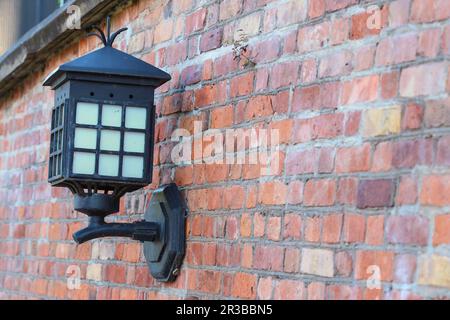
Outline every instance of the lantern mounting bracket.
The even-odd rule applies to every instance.
[[[187,212],[187,208],[176,185],[170,184],[161,187],[153,192],[152,198],[144,216],[144,220],[131,223],[105,223],[105,217],[119,210],[119,198],[108,194],[75,195],[74,209],[89,216],[89,222],[87,227],[73,234],[73,239],[79,244],[94,239],[105,237],[126,237],[143,242],[144,246],[144,255],[152,275],[157,280],[166,282],[175,280],[185,253],[185,220]]]
[[[111,33],[111,27],[110,16],[107,16],[106,24],[107,34],[107,35],[97,26],[94,25],[87,29],[93,29],[97,31],[98,33],[93,32],[89,32],[87,36],[95,36],[99,38],[101,40],[105,47],[112,47],[113,44],[117,36],[121,33],[129,29],[127,28],[122,28],[112,34]]]

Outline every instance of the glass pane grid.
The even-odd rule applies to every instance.
[[[112,177],[135,178],[144,178],[144,166],[147,119],[147,108],[141,107],[104,104],[83,103],[77,102],[76,129],[78,133],[79,141],[75,138],[75,148],[73,168],[73,173]],[[93,119],[85,117],[89,112]],[[85,162],[84,166],[79,164]],[[92,115],[95,110],[95,116]]]

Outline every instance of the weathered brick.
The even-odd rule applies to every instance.
[[[417,66],[413,66],[402,70],[400,81],[400,94],[404,97],[414,97],[424,95],[433,95],[445,91],[446,63],[430,63]]]
[[[402,62],[412,61],[416,59],[416,51],[418,48],[418,39],[416,34],[412,33],[395,37],[386,38],[381,41],[378,46],[376,56],[376,66],[383,66],[404,63]]]
[[[405,283],[413,283],[414,276],[416,269],[416,256],[411,254],[402,254],[396,256],[395,260],[394,271],[394,282]]]
[[[378,92],[379,80],[379,76],[375,75],[361,78],[357,78],[350,81],[347,81],[343,83],[341,102],[344,104],[351,104],[361,102],[368,102],[373,101],[377,98]]]
[[[317,275],[327,277],[332,277],[334,274],[334,259],[332,250],[320,249],[313,249],[303,248],[301,255],[301,272],[304,273]]]
[[[395,191],[394,181],[390,179],[380,179],[376,180],[361,180],[358,185],[357,208],[383,207],[389,207],[393,205],[393,195]]]
[[[305,185],[304,192],[304,204],[307,206],[328,206],[334,204],[336,197],[336,184],[335,180],[324,179],[314,180],[308,180]]]
[[[446,175],[432,175],[423,177],[420,196],[420,203],[426,205],[442,206],[450,204],[450,176]]]
[[[342,214],[330,214],[332,215],[328,215],[324,216],[323,221],[323,228],[322,241],[326,243],[335,243],[339,242],[341,233],[342,223]]]
[[[428,237],[429,223],[427,218],[418,216],[392,216],[387,219],[386,237],[388,242],[392,243],[396,243],[418,245],[424,245],[428,242]]]
[[[310,109],[318,109],[333,108],[337,106],[339,102],[340,84],[336,82],[332,82],[303,88],[299,88],[295,90],[293,100],[293,111],[298,111]]]
[[[304,299],[305,294],[305,290],[303,282],[298,281],[294,280],[280,280],[275,287],[274,294],[274,299],[289,300],[295,300]]]
[[[368,171],[370,167],[370,163],[371,153],[370,145],[366,143],[360,146],[354,147],[347,147],[338,149],[336,155],[336,172],[340,173],[343,172],[349,172]]]
[[[219,28],[218,28],[211,30],[203,34],[200,39],[200,52],[206,52],[220,47],[222,42],[223,33],[223,29]]]
[[[435,216],[434,223],[433,244],[433,245],[450,244],[450,232],[447,231],[450,230],[450,214],[445,214],[443,215],[439,215]]]
[[[381,251],[377,250],[371,251],[359,250],[356,252],[355,269],[355,279],[368,279],[372,275],[372,271],[368,268],[373,265],[378,267],[380,271],[380,281],[393,281],[394,253],[390,251]]]
[[[353,270],[353,260],[351,254],[347,251],[340,251],[342,252],[337,252],[335,255],[335,263],[337,275],[343,276],[346,277],[350,276]]]
[[[434,254],[429,256],[425,255],[420,256],[418,266],[418,283],[424,285],[428,285],[440,287],[450,288],[450,279],[448,276],[450,273],[450,258]]]
[[[387,107],[370,109],[365,111],[363,115],[364,126],[364,130],[363,134],[366,136],[377,136],[382,135],[395,134],[400,132],[401,124],[401,106],[393,106],[391,107]]]
[[[253,88],[254,78],[255,74],[252,72],[250,72],[243,75],[235,77],[230,81],[230,97],[234,98],[239,96],[248,95],[253,92]]]
[[[364,242],[365,234],[365,220],[364,216],[356,214],[345,214],[344,217],[343,236],[342,234],[343,241],[351,243],[358,242]]]

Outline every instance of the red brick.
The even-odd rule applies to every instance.
[[[256,71],[255,90],[255,92],[258,92],[266,90],[268,86],[269,71],[268,68],[261,68]]]
[[[300,29],[298,33],[297,44],[299,53],[303,53],[313,51],[324,47],[328,45],[331,31],[330,30],[330,22],[324,22],[317,25],[311,26],[307,26]]]
[[[229,54],[222,56],[214,60],[214,75],[215,77],[219,77],[225,75],[238,69],[238,63],[236,59],[234,58],[233,54]]]
[[[319,180],[308,180],[305,185],[304,194],[304,202],[305,206],[329,206],[335,204],[336,194],[336,181],[329,179],[321,179]]]
[[[358,2],[357,0],[325,0],[325,7],[327,12],[329,12],[338,10],[343,9]]]
[[[285,37],[284,35],[283,46],[283,53],[284,55],[291,54],[295,53],[297,46],[297,31],[296,30],[289,32]]]
[[[398,27],[408,23],[409,18],[410,6],[411,0],[397,0],[390,3],[389,8],[389,23],[390,27]]]
[[[221,285],[221,273],[216,271],[204,270],[197,270],[197,282],[196,289],[201,291],[215,294],[219,293]]]
[[[281,48],[281,39],[277,36],[273,36],[267,39],[259,41],[249,45],[249,50],[248,48],[249,53],[247,54],[251,59],[254,63],[259,64],[270,62],[276,59],[280,56]]]
[[[427,218],[422,217],[418,216],[390,216],[387,221],[386,238],[389,243],[401,244],[420,245],[426,245],[428,238],[429,223]]]
[[[450,165],[450,136],[445,136],[440,138],[437,145],[437,149],[436,162],[439,165]]]
[[[446,19],[450,17],[450,6],[448,1],[442,0],[413,0],[412,4],[411,9],[410,21],[415,22],[429,22],[441,20]]]
[[[424,114],[422,106],[413,103],[406,106],[405,109],[402,120],[402,130],[413,130],[418,129],[420,128],[422,124],[423,114]]]
[[[342,252],[337,252],[335,256],[335,263],[337,274],[338,275],[346,277],[350,276],[352,272],[353,268],[353,261],[352,257],[349,252],[345,251],[340,251]]]
[[[403,283],[413,283],[414,276],[416,269],[416,259],[415,255],[409,254],[402,254],[396,256],[395,260],[394,271],[394,282]]]
[[[255,76],[254,72],[250,72],[236,77],[235,77],[230,80],[230,97],[232,98],[245,95],[248,95],[253,92],[254,74]]]
[[[272,96],[263,96],[259,95],[260,96],[251,97],[246,107],[245,112],[245,116],[244,116],[246,120],[250,120],[254,118],[256,118],[268,116],[273,114]]]
[[[284,217],[284,226],[283,230],[284,234],[283,235],[284,239],[301,239],[302,233],[302,220],[300,216],[296,214],[286,214]]]
[[[217,101],[218,93],[217,86],[215,85],[207,85],[197,90],[195,90],[195,104],[197,108],[203,107],[214,103]]]
[[[416,203],[418,196],[417,186],[417,182],[415,178],[407,176],[402,176],[399,183],[399,186],[396,199],[396,203],[399,205],[405,205],[412,204]]]
[[[232,126],[233,122],[234,109],[232,105],[213,109],[210,116],[211,118],[211,128],[223,128]]]
[[[441,30],[436,28],[437,29],[431,29],[424,31],[420,33],[418,47],[418,52],[417,50],[418,55],[430,58],[436,57],[438,55],[440,47]]]
[[[283,27],[294,23],[298,23],[304,21],[306,17],[308,8],[307,7],[307,3],[304,1],[299,2],[296,0],[289,0],[289,1],[281,4],[277,6],[277,27]]]
[[[358,208],[383,207],[389,207],[393,205],[393,195],[395,191],[394,181],[389,179],[380,179],[376,180],[361,180],[358,185],[357,206]]]
[[[300,270],[300,250],[295,248],[286,248],[285,252],[284,261],[284,271],[290,273],[298,273]]]
[[[207,11],[204,7],[200,9],[191,14],[186,17],[186,28],[185,30],[187,34],[191,34],[192,33],[200,30],[204,28],[206,20]]]
[[[337,194],[337,202],[341,204],[349,204],[351,205],[356,203],[357,195],[357,189],[358,183],[357,179],[353,178],[341,178],[339,180]]]
[[[280,205],[286,203],[287,194],[288,190],[287,189],[287,185],[279,181],[273,182],[268,182],[261,184],[258,198],[260,203],[268,205]]]
[[[271,299],[273,290],[273,284],[272,277],[268,277],[264,278],[261,277],[258,282],[257,295],[258,299],[261,299],[266,300]]]
[[[202,80],[202,65],[194,65],[186,67],[182,70],[181,75],[181,84],[188,85],[196,84]]]
[[[322,16],[325,12],[325,0],[318,0],[310,2],[308,16],[313,19],[313,18],[317,18]]]
[[[334,108],[338,105],[339,101],[340,89],[341,88],[340,83],[336,82],[332,82],[319,85],[310,86],[310,87],[299,88],[295,90],[293,99],[292,108],[294,112],[311,109],[321,109]]]
[[[326,243],[338,243],[340,239],[342,224],[342,214],[330,214],[323,217],[323,228],[322,241]]]
[[[361,71],[369,69],[373,67],[375,59],[375,55],[376,49],[374,45],[369,45],[356,49],[354,53],[353,68],[354,71]]]
[[[333,300],[361,300],[362,298],[362,289],[358,287],[353,287],[346,285],[328,285],[326,290],[327,290],[328,299]]]
[[[220,3],[220,20],[225,20],[236,16],[242,9],[242,0],[225,0]]]
[[[339,52],[330,54],[330,55],[323,57],[320,61],[318,72],[318,77],[321,78],[340,76],[346,75],[350,73],[352,69],[352,65],[351,62],[353,58],[351,52],[347,51],[341,51]]]
[[[299,63],[297,62],[285,62],[283,63],[278,63],[273,66],[270,75],[270,88],[275,89],[282,87],[288,86],[296,83],[298,77]]]
[[[371,153],[370,144],[367,143],[360,146],[355,147],[351,147],[341,148],[337,150],[336,157],[336,172],[340,173],[345,172],[351,172],[368,171],[370,167],[370,161]]]
[[[378,35],[381,31],[383,25],[381,25],[382,21],[380,15],[382,14],[378,11],[372,10],[368,10],[370,11],[357,14],[352,16],[352,27],[350,37],[350,39],[355,40],[364,38],[369,36]],[[379,27],[375,23],[380,23]]]
[[[387,38],[382,40],[379,44],[377,49],[376,60],[376,66],[383,66],[402,63],[415,60],[416,56],[416,51],[418,47],[418,40],[417,36],[414,32],[413,34],[399,35],[401,36]]]
[[[300,80],[302,84],[312,82],[316,80],[317,76],[317,63],[315,59],[309,59],[303,61],[300,72]]]
[[[307,217],[305,221],[305,233],[304,237],[306,241],[311,242],[318,242],[320,241],[321,231],[321,221],[320,217],[314,216],[312,217]]]
[[[393,146],[391,142],[380,142],[376,147],[373,155],[372,166],[371,171],[380,172],[388,171],[392,168],[393,150]]]
[[[360,242],[358,243],[364,242],[365,234],[365,220],[364,216],[355,214],[344,214],[343,240],[343,241],[351,243]]]
[[[381,85],[381,97],[384,99],[391,99],[397,97],[398,93],[399,84],[399,80],[400,76],[398,71],[393,71],[395,72],[386,73],[381,75],[380,79]]]
[[[222,43],[223,33],[223,29],[221,28],[217,28],[212,30],[211,30],[203,34],[202,35],[200,39],[200,52],[205,52],[216,49],[220,47]]]
[[[439,215],[435,216],[434,223],[433,244],[435,246],[443,244],[450,244],[450,214],[446,214],[444,215]]]
[[[303,282],[292,280],[280,280],[275,287],[274,295],[274,299],[289,300],[295,300],[304,299],[305,294],[305,290]]]
[[[253,219],[254,231],[254,237],[263,237],[265,232],[265,217],[263,214],[259,213],[255,213]]]
[[[283,267],[283,248],[275,246],[263,246],[257,245],[255,251],[253,262],[253,267],[257,269],[269,270],[274,271],[282,271]]]
[[[450,204],[450,176],[446,175],[431,175],[423,178],[420,196],[420,203],[426,205],[430,205],[441,206]]]
[[[380,281],[392,281],[393,277],[394,253],[389,251],[371,251],[359,250],[356,252],[355,271],[355,279],[361,280],[362,279],[367,279],[373,274],[369,271],[372,271],[368,268],[373,265],[380,267]]]
[[[424,95],[433,95],[445,91],[446,62],[438,62],[436,63],[430,63],[409,67],[402,70],[400,81],[400,95],[404,97],[414,97]]]
[[[376,215],[378,216],[368,216],[367,219],[366,235],[365,242],[370,245],[382,245],[384,242],[384,216],[380,215]]]
[[[325,298],[325,284],[320,282],[312,282],[308,285],[307,290],[307,296],[308,300],[324,300]]]
[[[355,79],[348,81],[344,82],[342,90],[342,104],[351,104],[361,102],[370,102],[376,100],[378,91],[379,81],[379,75],[374,75]]]
[[[432,100],[427,103],[425,108],[424,123],[426,127],[431,127],[450,126],[450,97],[449,99],[437,100]]]
[[[281,218],[279,217],[269,217],[267,221],[267,238],[270,240],[276,241],[280,240],[281,228]]]

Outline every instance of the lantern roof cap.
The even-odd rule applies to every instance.
[[[170,75],[162,70],[133,56],[109,46],[105,46],[88,54],[64,64],[51,74],[47,78],[44,82],[44,86],[52,85],[54,81],[58,79],[63,73],[84,73],[100,75],[134,77],[154,80],[156,86],[160,86],[171,79]]]
[[[172,79],[170,75],[162,70],[146,62],[136,58],[129,54],[113,48],[113,44],[118,35],[129,28],[122,28],[111,34],[111,23],[109,15],[106,22],[106,34],[98,27],[94,25],[90,28],[98,32],[90,32],[87,36],[96,36],[102,41],[104,47],[62,65],[48,76],[44,82],[44,86],[50,86],[60,79],[63,74],[72,73],[84,73],[99,76],[112,76],[132,78],[137,78],[146,80],[150,80],[151,84],[157,87]]]

